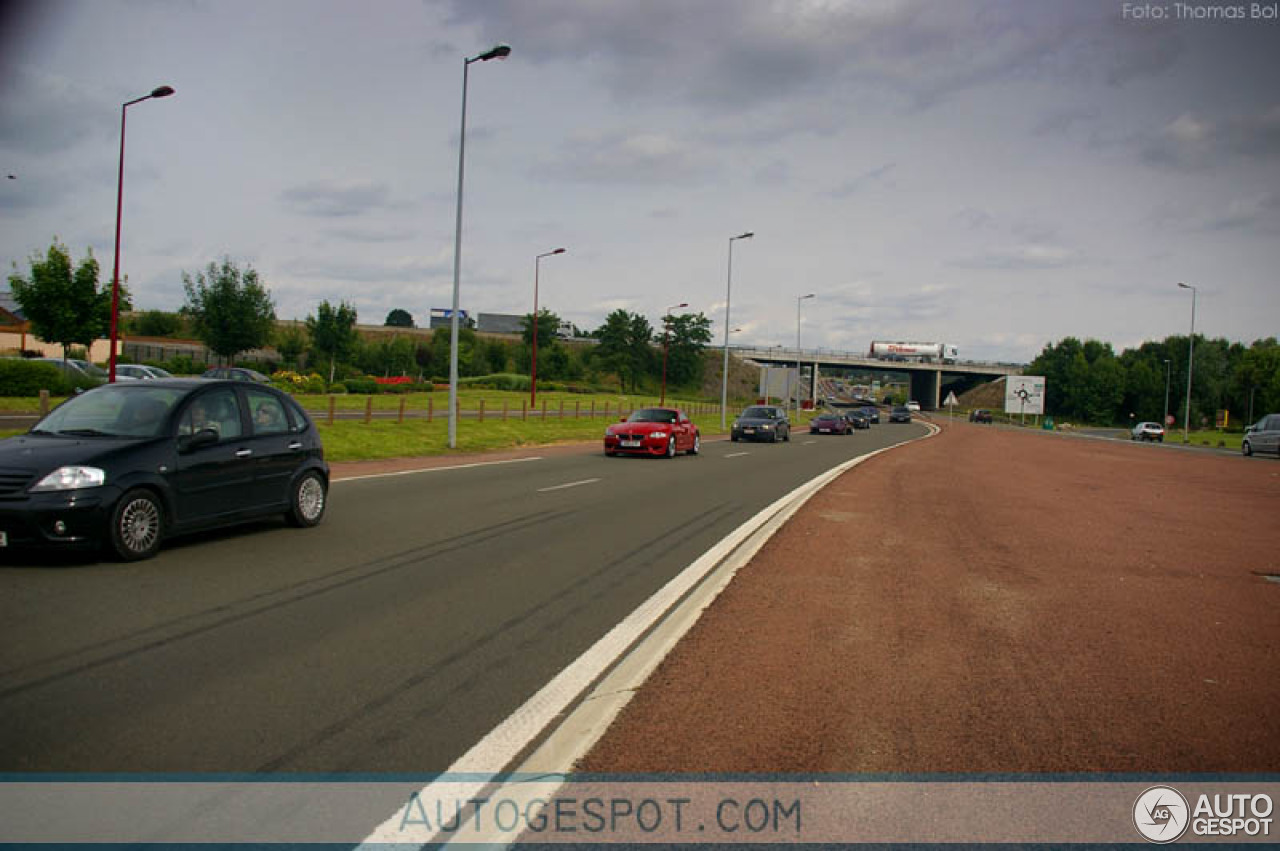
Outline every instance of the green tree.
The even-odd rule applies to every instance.
[[[275,310],[269,291],[262,283],[257,272],[249,265],[243,272],[227,257],[219,264],[212,262],[193,278],[184,271],[182,275],[187,301],[182,310],[191,320],[196,336],[220,357],[230,360],[241,352],[265,346],[271,341],[275,328]]]
[[[396,308],[389,312],[384,322],[384,326],[391,327],[396,327],[411,328],[415,327],[412,315],[404,309]]]
[[[1263,415],[1280,412],[1280,343],[1274,337],[1256,341],[1246,350],[1242,352],[1232,380],[1241,399],[1237,410],[1242,421],[1250,417],[1250,401],[1252,401],[1252,421],[1246,424],[1256,423]]]
[[[299,366],[300,359],[307,346],[308,339],[305,331],[295,324],[291,324],[283,329],[278,329],[275,338],[275,347],[287,366],[295,368]]]
[[[134,315],[131,319],[131,333],[138,336],[153,337],[177,337],[183,332],[184,324],[182,316],[176,313],[154,310],[150,310]]]
[[[537,330],[539,346],[549,346],[552,341],[556,339],[561,321],[559,317],[548,309],[542,307],[538,314]],[[526,314],[521,318],[522,340],[527,345],[531,345],[533,338],[533,314]]]
[[[359,342],[359,337],[356,330],[357,312],[353,306],[344,301],[335,307],[326,300],[321,302],[315,315],[306,317],[306,326],[311,337],[313,347],[321,357],[327,357],[330,361],[329,383],[333,382],[337,361],[344,361],[353,354]]]
[[[667,373],[669,385],[687,384],[700,378],[703,365],[703,350],[711,340],[711,320],[701,313],[664,317],[664,324],[668,330],[667,351]]]
[[[61,344],[65,359],[72,345],[90,346],[93,342],[109,334],[111,287],[100,288],[98,282],[99,266],[91,251],[73,271],[69,250],[55,238],[44,258],[37,254],[30,257],[30,278],[25,278],[18,273],[16,265],[9,279],[10,288],[36,336],[44,341]]]
[[[616,374],[624,387],[634,392],[638,387],[641,376],[650,372],[654,357],[652,346],[653,332],[648,320],[641,315],[618,309],[607,315],[605,324],[595,331],[599,342],[595,353],[598,360],[606,369]]]

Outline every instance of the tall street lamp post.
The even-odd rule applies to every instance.
[[[1189,430],[1193,364],[1195,316],[1197,287],[1179,282],[1178,287],[1191,290],[1193,295],[1191,315],[1191,321],[1189,343],[1188,369],[1186,403],[1184,421],[1184,444],[1189,443]]]
[[[118,336],[119,282],[122,208],[123,176],[125,149],[125,135],[127,107],[149,99],[166,97],[174,94],[174,88],[164,85],[153,89],[148,95],[126,102],[122,106],[120,149],[114,255],[113,262],[112,293],[109,339],[109,370],[108,381],[114,383],[116,376],[116,353]]]
[[[558,248],[552,251],[537,255],[535,259],[535,282],[532,323],[531,383],[531,393],[530,408],[534,407],[536,403],[537,359],[538,335],[538,297],[539,263],[542,258],[565,253],[566,249]]]
[[[727,378],[729,363],[730,307],[731,295],[733,244],[736,240],[751,238],[755,236],[753,232],[745,232],[739,235],[729,238],[728,245],[728,266],[726,294],[724,348],[722,378],[721,429],[726,430],[727,390]]]
[[[1164,359],[1163,362],[1165,366],[1166,378],[1166,388],[1164,410],[1164,417],[1161,424],[1163,428],[1167,428],[1169,424],[1168,419],[1169,397],[1170,391],[1171,363],[1171,359]]]
[[[815,297],[815,293],[812,293],[797,297],[797,368],[796,417],[799,418],[800,402],[801,362],[802,353],[801,346],[801,306],[803,301]]]
[[[670,318],[671,310],[688,307],[688,303],[681,303],[667,308],[664,314],[663,361],[662,387],[660,405],[665,405],[665,393],[667,378],[668,346]]]
[[[504,59],[512,53],[509,46],[500,44],[477,56],[464,59],[462,97],[455,235],[455,246],[450,345],[450,382],[448,428],[448,446],[456,449],[459,333],[460,282],[465,148],[467,89],[469,64],[479,61],[488,61],[492,59]]]

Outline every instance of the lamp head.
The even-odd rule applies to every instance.
[[[506,59],[511,53],[511,46],[504,44],[499,44],[477,57],[478,61],[488,61],[492,59]]]
[[[163,98],[174,94],[175,90],[170,86],[166,85],[162,85],[152,90],[149,97],[156,98]]]

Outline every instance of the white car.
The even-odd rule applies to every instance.
[[[906,402],[906,408],[913,413],[921,411],[921,407],[918,401],[911,400],[911,401]]]
[[[1135,440],[1154,441],[1163,442],[1165,431],[1163,427],[1159,423],[1151,422],[1140,422],[1131,429],[1131,439]]]
[[[123,364],[117,364],[116,369],[117,378],[148,380],[174,377],[169,373],[162,369],[145,365]]]

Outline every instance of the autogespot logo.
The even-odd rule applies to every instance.
[[[1135,802],[1133,810],[1134,825],[1144,838],[1152,842],[1161,844],[1172,842],[1180,838],[1188,827],[1190,814],[1186,799],[1175,789],[1165,786],[1155,786],[1144,791]]]

